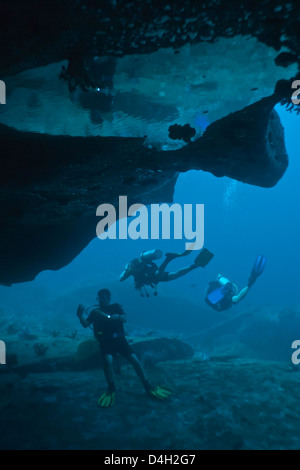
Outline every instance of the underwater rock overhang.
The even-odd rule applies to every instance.
[[[6,284],[31,280],[43,269],[58,269],[73,259],[95,235],[95,207],[102,202],[116,203],[116,195],[125,191],[131,202],[170,202],[178,172],[194,168],[210,171],[217,176],[225,175],[252,184],[271,187],[281,178],[287,166],[282,129],[273,108],[281,99],[289,97],[290,90],[287,86],[285,94],[268,98],[212,124],[201,138],[182,149],[170,152],[158,152],[143,147],[143,139],[59,137],[19,132],[1,125],[1,198],[0,283]],[[151,1],[105,1],[91,2],[87,0],[54,0],[46,5],[36,0],[14,0],[1,5],[0,26],[0,73],[6,75],[68,58],[75,83],[88,87],[93,79],[88,68],[89,58],[101,54],[119,57],[127,54],[152,52],[167,47],[180,48],[183,44],[214,40],[220,37],[232,37],[238,34],[251,36],[279,51],[282,46],[286,47],[296,60],[299,55],[300,43],[298,24],[299,3],[292,1],[284,4],[280,1],[248,2],[208,1],[204,3],[176,0],[171,3]]]
[[[147,204],[158,202],[171,202],[178,173],[194,169],[209,171],[217,176],[228,176],[247,183],[267,187],[275,185],[287,168],[288,162],[283,139],[283,130],[278,117],[273,107],[278,98],[274,95],[214,123],[208,127],[202,138],[178,150],[166,152],[143,147],[143,139],[127,138],[51,136],[47,135],[21,132],[0,124],[1,155],[0,168],[1,202],[0,215],[2,223],[0,253],[0,283],[7,284],[32,280],[41,271],[47,269],[57,269],[68,263],[95,237],[96,220],[96,208],[103,203],[113,203],[117,208],[119,195],[127,195],[129,204],[137,202]]]
[[[299,2],[292,0],[285,2],[281,0],[248,1],[208,0],[204,2],[196,2],[188,0],[173,0],[169,2],[153,0],[109,0],[100,0],[96,2],[89,0],[53,0],[49,2],[13,0],[1,3],[0,28],[0,74],[13,74],[23,70],[67,59],[71,61],[74,78],[80,80],[89,80],[89,71],[82,66],[88,67],[88,59],[96,55],[107,55],[119,57],[128,54],[154,52],[161,48],[173,47],[175,51],[184,44],[205,41],[212,41],[220,37],[232,37],[239,34],[252,36],[277,50],[284,45],[295,58],[299,57],[300,40],[298,23],[299,11]]]

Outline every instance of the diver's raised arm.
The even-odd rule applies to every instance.
[[[249,287],[247,286],[241,290],[238,295],[233,296],[232,299],[232,303],[235,304],[239,303],[246,295],[249,289]]]
[[[83,316],[85,309],[83,305],[81,304],[79,305],[78,306],[77,311],[76,313],[82,326],[85,328],[87,328],[91,323],[92,322],[87,320],[89,319],[84,319]]]

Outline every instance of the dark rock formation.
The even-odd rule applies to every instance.
[[[112,409],[97,409],[97,400],[107,387],[103,374],[93,370],[80,373],[63,371],[50,374],[29,374],[25,380],[20,380],[16,374],[1,375],[0,402],[1,417],[0,424],[1,439],[0,448],[4,450],[102,450],[103,458],[111,455],[132,456],[134,451],[139,450],[158,455],[158,449],[164,455],[176,457],[178,449],[188,455],[196,454],[195,463],[202,450],[299,450],[299,372],[292,370],[290,362],[282,363],[243,358],[217,358],[202,362],[196,355],[192,360],[161,363],[149,372],[149,379],[155,384],[168,387],[173,393],[164,403],[156,402],[146,395],[134,371],[127,370],[116,378],[116,401]]]
[[[48,373],[60,371],[81,371],[93,369],[100,369],[103,365],[102,358],[97,341],[93,339],[89,339],[79,344],[76,354],[73,356],[54,357],[42,359],[31,363],[20,365],[13,363],[8,364],[2,368],[1,372],[5,374],[12,371],[23,377],[30,373]],[[146,366],[153,365],[163,361],[191,359],[194,353],[192,347],[180,340],[168,338],[156,338],[147,340],[134,340],[130,343],[133,350]],[[124,359],[120,358],[121,362],[117,363],[117,367],[127,362]]]
[[[238,331],[246,324],[251,323],[251,314],[242,314],[234,318],[213,326],[207,329],[202,331],[198,334],[196,336],[199,345],[204,349],[212,345],[215,340],[227,334],[232,334],[237,335]]]
[[[182,139],[183,141],[188,143],[191,142],[191,138],[195,136],[196,132],[194,128],[193,128],[188,124],[187,124],[183,126],[175,124],[169,127],[169,134],[170,138],[176,140],[176,139],[180,140]]]
[[[294,54],[287,52],[282,52],[277,56],[275,60],[276,64],[277,65],[281,66],[286,67],[293,63],[297,62],[297,56]]]
[[[101,203],[112,203],[117,207],[118,195],[127,194],[130,202],[152,203],[171,201],[177,174],[192,169],[208,170],[217,176],[228,176],[250,184],[271,187],[281,178],[288,164],[283,141],[283,132],[276,114],[272,110],[275,104],[284,99],[289,101],[291,93],[290,84],[286,83],[271,96],[211,124],[202,138],[177,151],[162,152],[146,148],[140,138],[91,138],[51,136],[19,132],[0,125],[1,158],[0,169],[1,201],[0,283],[5,284],[31,280],[43,269],[58,269],[72,260],[95,235],[96,220],[95,209]],[[95,56],[119,57],[126,54],[154,52],[161,48],[172,47],[177,54],[180,47],[187,43],[212,42],[218,38],[250,35],[279,51],[283,45],[290,50],[289,54],[279,55],[277,61],[281,66],[296,61],[300,50],[300,39],[297,18],[300,5],[295,1],[284,4],[278,0],[267,0],[256,5],[252,2],[192,2],[185,0],[176,0],[170,4],[153,0],[128,2],[124,0],[111,1],[71,0],[46,2],[13,0],[0,6],[0,74],[4,76],[65,59],[70,63],[61,75],[73,90],[78,86],[85,90],[98,84],[99,73],[92,64]]]
[[[186,343],[178,339],[162,338],[158,338],[145,341],[141,341],[133,343],[132,347],[134,351],[140,359],[145,365],[152,365],[162,361],[169,360],[175,360],[190,359],[194,353],[192,348]]]
[[[143,138],[114,138],[53,136],[22,132],[0,125],[1,154],[0,169],[1,200],[0,215],[3,226],[1,235],[0,256],[0,283],[4,284],[32,280],[42,269],[56,269],[70,262],[96,235],[96,208],[103,203],[112,203],[117,208],[119,195],[128,195],[128,204],[139,203],[171,202],[177,174],[192,169],[200,169],[211,172],[217,176],[228,176],[252,184],[271,187],[279,180],[287,168],[288,162],[283,139],[283,130],[273,107],[278,98],[274,95],[210,125],[202,138],[177,151],[162,152],[143,147]]]
[[[287,3],[277,0],[266,0],[262,2],[250,2],[246,0],[235,2],[209,0],[205,2],[192,2],[188,0],[175,0],[171,2],[161,2],[157,0],[147,0],[142,3],[137,0],[114,0],[110,1],[102,0],[95,2],[91,0],[54,0],[50,2],[13,0],[1,4],[0,27],[0,74],[8,74],[68,58],[71,65],[69,69],[71,79],[82,86],[90,86],[95,78],[89,74],[89,62],[92,57],[108,55],[116,57],[134,53],[148,53],[156,51],[160,48],[173,47],[175,53],[184,44],[205,41],[213,41],[219,37],[231,37],[239,34],[257,37],[262,42],[279,50],[283,45],[299,57],[300,41],[298,22],[299,2],[292,0]]]

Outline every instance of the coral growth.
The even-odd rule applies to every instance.
[[[48,348],[49,348],[46,344],[42,343],[35,343],[33,347],[34,349],[35,354],[40,357],[45,355]]]

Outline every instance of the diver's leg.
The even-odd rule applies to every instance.
[[[158,276],[163,275],[167,266],[173,259],[184,256],[187,254],[188,254],[192,251],[190,250],[186,250],[185,252],[181,253],[166,253],[165,258],[165,259],[158,269]]]
[[[146,380],[146,375],[141,363],[135,354],[130,354],[127,358],[128,362],[133,366],[135,371],[142,383],[146,391],[149,392],[150,388],[150,385],[147,379]]]
[[[112,392],[115,390],[114,380],[113,373],[113,358],[111,354],[106,354],[104,357],[104,362],[103,367],[104,373],[108,386],[109,391]]]
[[[103,367],[104,372],[106,380],[107,380],[108,387],[106,392],[105,392],[99,397],[98,402],[98,406],[105,408],[113,406],[115,399],[116,395],[115,390],[115,385],[113,379],[113,358],[111,354],[104,354],[103,357],[104,362]]]
[[[196,244],[194,242],[189,249],[184,251],[185,252],[179,253],[166,253],[165,258],[165,260],[159,268],[159,274],[163,274],[169,262],[176,258],[185,256],[191,253],[193,249],[192,247]]]
[[[159,266],[158,271],[158,276],[164,275],[162,274],[164,273],[166,268],[169,263],[173,258],[172,258],[167,254],[165,259],[161,265]]]
[[[181,269],[175,272],[163,272],[160,278],[160,282],[166,282],[174,280],[179,278],[190,272],[198,267],[198,266],[194,264],[187,267]]]

